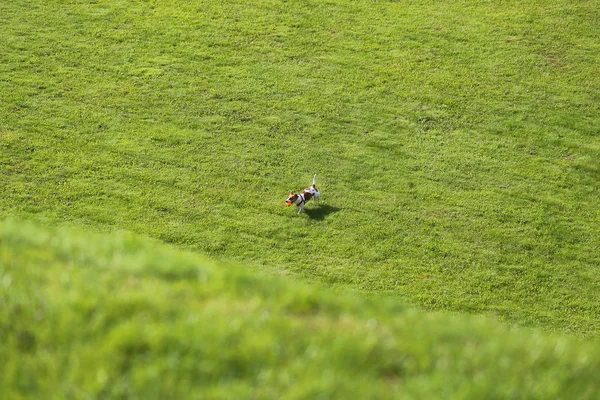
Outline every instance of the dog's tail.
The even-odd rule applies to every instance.
[[[315,188],[316,186],[316,182],[317,174],[315,174],[313,180],[312,187]]]

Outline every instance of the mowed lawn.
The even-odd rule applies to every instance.
[[[234,260],[255,269],[387,296],[428,309],[487,314],[507,322],[594,337],[600,331],[600,136],[600,1],[439,2],[435,1],[117,1],[5,1],[0,2],[0,217],[32,219],[51,225],[73,225],[94,231],[130,230],[220,260]],[[283,204],[288,192],[309,186],[315,172],[322,192],[321,204],[308,204],[304,216]]]

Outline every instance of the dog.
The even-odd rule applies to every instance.
[[[298,208],[298,215],[302,212],[306,203],[313,198],[319,201],[320,197],[320,192],[316,186],[316,180],[317,176],[315,173],[313,180],[312,186],[305,189],[302,193],[298,194],[291,192],[286,200],[286,204],[288,207],[294,205]]]

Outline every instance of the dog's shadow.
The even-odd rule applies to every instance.
[[[315,208],[304,208],[304,212],[310,219],[319,221],[324,220],[327,216],[340,210],[340,208],[333,206],[324,204],[320,204]]]

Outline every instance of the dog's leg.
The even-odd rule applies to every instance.
[[[303,204],[299,206],[298,213],[299,214],[303,211],[304,205],[305,204]]]

